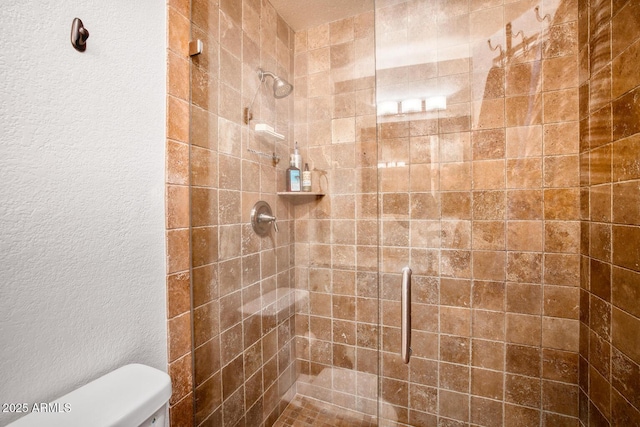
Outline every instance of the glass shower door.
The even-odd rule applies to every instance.
[[[379,198],[381,347],[380,380],[380,425],[437,425],[438,384],[439,302],[442,227],[439,161],[441,157],[439,129],[443,123],[451,123],[452,128],[445,137],[462,148],[463,142],[455,123],[464,121],[467,117],[440,111],[439,102],[446,102],[440,91],[437,55],[437,5],[444,2],[417,1],[397,2],[376,1],[376,85]],[[403,270],[406,266],[411,269],[410,282],[410,304],[403,305]],[[403,339],[410,342],[409,361],[403,360]],[[402,328],[405,309],[410,310],[409,328]],[[464,209],[465,201],[461,194],[460,200],[450,202],[457,209]],[[463,151],[451,150],[447,155],[463,160]],[[450,224],[453,229],[466,226],[464,221]],[[469,344],[461,341],[450,344],[462,346]],[[452,64],[451,73],[462,64]],[[456,254],[464,259],[464,253]]]
[[[585,55],[578,54],[577,3],[563,0],[471,1],[376,0],[376,86],[379,158],[381,314],[380,424],[437,425],[556,425],[577,423],[578,394],[579,280],[580,215],[579,132],[584,122],[578,123],[578,76],[583,76]],[[412,354],[408,365],[401,360],[401,271],[406,265],[412,269],[411,340]]]
[[[295,310],[296,306],[293,209],[288,201],[276,195],[282,187],[293,129],[292,122],[293,98],[282,91],[285,81],[293,81],[293,66],[290,60],[294,41],[293,33],[268,2],[193,0],[191,4],[191,40],[202,41],[202,51],[190,58],[190,133],[189,156],[190,184],[190,228],[193,353],[194,426],[272,425],[295,394],[296,368],[295,338],[296,332]],[[259,200],[268,203],[276,219],[278,232],[270,223],[265,236],[258,235],[251,226],[250,212]],[[268,133],[255,131],[257,123],[274,130]],[[184,31],[178,25],[168,31]],[[274,81],[278,82],[276,93],[272,87]]]
[[[295,140],[301,145],[304,160],[313,172],[314,185],[324,196],[291,202],[295,205],[295,242],[296,288],[300,296],[296,312],[296,325],[298,369],[297,393],[327,416],[321,420],[334,426],[338,419],[347,425],[370,425],[377,423],[378,374],[379,370],[379,313],[377,157],[375,105],[374,15],[373,8],[367,12],[297,32],[295,36],[294,117]]]

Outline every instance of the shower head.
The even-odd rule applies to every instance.
[[[289,95],[293,90],[293,85],[271,72],[258,68],[257,72],[261,83],[265,81],[266,77],[271,77],[274,79],[273,88],[273,94],[275,98],[280,99]],[[253,115],[251,111],[252,106],[260,89],[259,85],[248,108],[244,108],[243,117],[244,124],[249,124],[249,121],[253,119]]]
[[[273,90],[275,98],[280,99],[285,97],[289,95],[293,90],[293,86],[285,80],[271,72],[265,71],[260,68],[258,70],[258,74],[261,82],[263,82],[268,75],[274,79]]]

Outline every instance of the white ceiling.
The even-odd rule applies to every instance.
[[[322,24],[331,22],[356,15],[373,9],[374,5],[374,0],[270,0],[271,3],[282,17],[291,27],[296,32],[318,26]]]

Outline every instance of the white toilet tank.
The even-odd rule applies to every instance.
[[[8,425],[12,427],[166,427],[166,407],[171,395],[171,379],[166,373],[151,367],[139,364],[129,364],[109,373],[65,395],[46,405],[40,405],[42,412],[36,412],[30,407],[30,414]]]

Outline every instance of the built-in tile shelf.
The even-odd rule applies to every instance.
[[[307,197],[314,197],[317,199],[322,197],[326,194],[325,193],[317,192],[305,192],[299,191],[301,192],[278,192],[277,195],[283,197],[297,199],[301,199]]]

